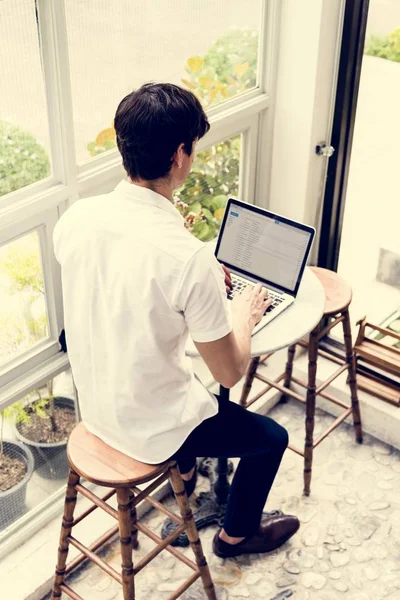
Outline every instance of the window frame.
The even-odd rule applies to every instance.
[[[119,153],[116,149],[94,158],[82,165],[76,165],[72,98],[65,7],[66,0],[36,0],[41,55],[47,107],[50,140],[52,173],[50,177],[15,191],[0,198],[0,244],[5,244],[39,226],[45,229],[40,239],[46,292],[46,306],[51,319],[49,326],[51,337],[41,348],[39,343],[31,353],[25,353],[0,372],[0,410],[13,403],[61,372],[69,368],[68,355],[59,351],[58,336],[63,327],[63,312],[60,268],[54,256],[52,237],[54,226],[61,214],[81,197],[101,192],[104,188],[111,189],[125,175]],[[271,160],[273,120],[273,99],[275,91],[279,34],[280,0],[261,0],[257,87],[209,109],[207,113],[211,124],[210,132],[196,145],[198,151],[237,135],[242,134],[239,197],[256,204],[265,205],[267,201]],[[3,551],[8,551],[18,543],[18,535],[14,535],[29,519],[22,518],[0,535]],[[32,511],[35,518],[30,527],[31,531],[36,530],[48,521],[49,513],[41,504]],[[47,500],[46,507],[65,493],[61,490]]]

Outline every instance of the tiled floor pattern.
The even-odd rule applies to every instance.
[[[323,442],[315,451],[311,497],[302,497],[302,459],[288,450],[265,509],[277,508],[298,515],[302,527],[297,535],[280,549],[268,555],[254,555],[224,561],[214,556],[211,550],[211,542],[215,529],[202,530],[201,538],[221,600],[271,599],[291,597],[295,600],[400,600],[400,453],[367,435],[362,446],[355,444],[352,428],[348,425],[342,425]],[[164,551],[136,577],[137,600],[163,600],[189,575],[189,569]],[[86,600],[113,600],[122,598],[118,585],[96,567],[89,566],[83,569],[71,579],[71,585]],[[302,406],[291,403],[276,405],[270,415],[289,429],[292,442],[301,446],[304,435],[304,415]],[[183,600],[199,600],[206,597],[198,582],[182,596]],[[316,417],[316,436],[330,423],[333,417],[319,412]],[[152,511],[146,519],[150,527],[159,532],[163,517]],[[107,551],[109,561],[119,570],[118,545],[112,545]],[[152,542],[140,535],[141,547],[136,556],[143,556],[153,546]],[[208,481],[202,479],[198,489],[207,489]]]

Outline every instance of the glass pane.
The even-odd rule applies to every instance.
[[[0,4],[0,70],[1,92],[0,137],[0,197],[8,193],[48,177],[50,173],[50,146],[45,91],[41,63],[39,40],[35,8],[35,0],[3,0]]]
[[[112,125],[116,108],[122,97],[147,81],[165,81],[188,87],[198,95],[206,108],[215,105],[255,87],[257,82],[258,43],[262,0],[250,0],[245,3],[240,0],[203,0],[195,2],[180,0],[171,3],[160,0],[141,2],[137,0],[121,0],[117,3],[103,0],[70,0],[66,4],[75,127],[77,162],[81,164],[97,154],[116,147]]]
[[[223,216],[226,203],[230,195],[238,197],[239,187],[239,172],[241,145],[241,135],[239,135],[207,148],[205,151],[198,152],[192,166],[192,170],[184,185],[175,195],[175,202],[186,219],[186,225],[193,234],[204,242],[213,239],[218,233]]]
[[[31,348],[38,342],[48,337],[49,329],[46,307],[44,283],[38,232],[34,231],[0,248],[0,365],[17,356]]]
[[[357,320],[367,315],[368,321],[395,329],[400,327],[399,311],[400,305],[400,209],[398,175],[398,141],[400,137],[399,101],[400,95],[400,3],[396,0],[370,0],[366,40],[363,59],[347,191],[340,250],[338,272],[351,283],[354,293],[351,308],[353,327]],[[338,337],[340,327],[336,327],[332,333]],[[394,339],[387,343],[395,343]]]
[[[69,470],[66,449],[67,440],[76,422],[76,413],[72,378],[69,371],[58,376],[45,387],[34,392],[0,412],[1,427],[0,440],[0,532],[9,526],[28,511],[44,501],[54,492],[64,485]]]

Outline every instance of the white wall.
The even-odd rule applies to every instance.
[[[342,0],[314,0],[306,3],[295,0],[282,0],[281,27],[274,126],[274,134],[269,208],[292,218],[319,226],[327,159],[315,155],[315,145],[321,141],[329,142],[331,114],[336,76],[336,65],[342,22]],[[317,237],[313,254],[315,258],[318,244]]]

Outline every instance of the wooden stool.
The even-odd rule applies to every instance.
[[[247,407],[272,388],[278,389],[283,394],[292,397],[301,402],[306,404],[306,414],[305,427],[306,433],[304,451],[289,444],[289,448],[304,457],[304,494],[309,496],[312,471],[313,450],[341,423],[352,413],[356,439],[358,443],[362,443],[362,427],[357,392],[355,357],[352,344],[349,312],[348,308],[352,299],[352,291],[348,284],[334,272],[323,268],[311,267],[311,269],[319,279],[324,288],[326,298],[323,318],[310,334],[309,342],[301,341],[300,345],[308,347],[309,364],[308,369],[308,381],[305,382],[292,376],[293,364],[296,347],[296,343],[288,348],[288,357],[285,372],[273,380],[257,373],[259,363],[272,355],[253,358],[249,366],[240,401],[241,406]],[[316,397],[318,395],[330,401],[343,408],[344,412],[333,422],[331,426],[314,441],[313,437]],[[319,341],[334,327],[342,322],[346,354],[346,360],[342,361],[333,357],[319,349]],[[323,390],[347,369],[348,381],[351,392],[351,406],[347,405]],[[316,374],[318,353],[328,357],[341,365],[330,378],[316,387]],[[249,401],[247,399],[255,377],[268,384],[267,388],[258,393],[256,397]],[[290,390],[291,381],[307,389],[306,400],[299,394]],[[326,317],[333,320],[325,327],[321,326]],[[279,384],[283,379],[283,385]]]
[[[178,467],[173,460],[157,465],[150,465],[139,462],[117,451],[89,432],[81,422],[73,431],[68,442],[68,456],[70,467],[58,554],[58,559],[51,599],[55,600],[61,597],[62,592],[74,600],[84,600],[65,583],[65,577],[87,558],[100,567],[122,585],[124,600],[135,600],[134,577],[138,573],[164,549],[193,569],[194,573],[174,592],[168,596],[168,600],[175,600],[201,576],[208,600],[216,600],[215,590],[187,498]],[[72,528],[94,511],[98,506],[119,522],[88,548],[72,536]],[[137,521],[136,506],[144,499],[180,525],[175,531],[163,540],[144,525]],[[118,572],[94,553],[119,531],[122,562],[122,573]],[[181,514],[180,518],[157,501],[149,498],[149,494],[168,479],[170,480]],[[132,549],[138,548],[138,530],[149,537],[158,544],[134,566],[132,560]],[[195,557],[195,563],[169,544],[185,530],[190,541]],[[94,504],[78,517],[74,518],[74,512],[78,492],[90,500]],[[97,485],[112,488],[103,497],[99,497],[80,483],[80,476]],[[66,567],[67,557],[70,543],[82,553]],[[110,506],[106,501],[116,493],[118,502],[118,511]],[[155,480],[142,491],[136,487],[151,480]]]

